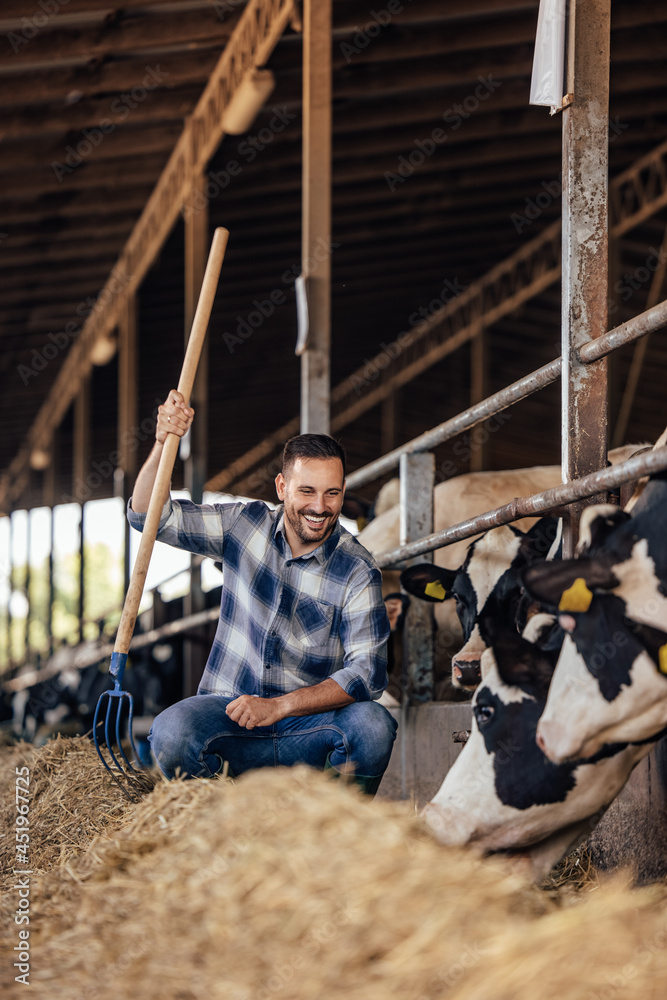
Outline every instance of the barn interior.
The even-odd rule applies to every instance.
[[[297,276],[305,270],[313,288],[324,282],[331,309],[311,299],[311,324],[329,332],[324,410],[355,471],[558,357],[561,347],[562,115],[528,103],[539,0],[397,0],[375,7],[353,0],[333,0],[330,26],[316,29],[305,52],[303,4],[289,0],[87,0],[5,0],[0,17],[0,154],[2,218],[1,361],[0,526],[4,532],[2,672],[8,682],[28,666],[39,672],[56,647],[50,609],[37,608],[29,557],[18,549],[16,524],[31,511],[76,504],[81,510],[77,640],[87,639],[83,511],[89,502],[129,496],[135,475],[150,447],[156,406],[177,381],[213,230],[227,227],[229,242],[193,399],[198,414],[189,457],[175,466],[174,488],[275,500],[273,482],[284,440],[304,426],[303,387],[309,351],[297,356]],[[609,329],[616,327],[662,300],[667,252],[667,67],[667,2],[614,0],[609,67]],[[474,430],[435,447],[435,482],[470,472],[560,463],[561,449],[560,387],[557,381]],[[654,441],[664,428],[665,343],[658,334],[624,346],[609,359],[607,445]],[[193,565],[191,584],[168,611],[155,590],[149,625],[214,611],[216,592],[202,593],[199,566]],[[185,661],[184,691],[195,687],[214,613],[174,642]],[[358,489],[370,501],[391,473],[385,472]],[[46,640],[33,639],[31,621],[47,615]],[[28,611],[18,615],[9,598],[20,590]],[[123,555],[126,585],[131,560],[126,536]],[[51,521],[51,595],[56,530]]]
[[[173,487],[196,499],[234,496],[272,500],[283,441],[300,430],[330,429],[346,449],[355,492],[369,502],[397,469],[386,464],[370,477],[362,469],[557,359],[580,296],[596,293],[598,334],[627,324],[664,301],[667,269],[667,0],[596,0],[593,11],[611,8],[605,157],[608,156],[608,193],[601,202],[583,175],[565,179],[565,123],[577,105],[566,86],[559,109],[530,104],[539,0],[4,0],[0,11],[0,681],[4,692],[2,724],[12,730],[9,702],[18,695],[38,713],[32,731],[19,734],[45,742],[75,714],[74,734],[91,729],[97,696],[111,684],[106,670],[135,551],[125,524],[121,535],[110,529],[106,553],[120,567],[112,604],[93,601],[96,577],[105,573],[89,536],[96,504],[114,499],[120,519],[133,482],[153,442],[154,413],[177,381],[213,235],[221,226],[230,232],[192,399],[197,415],[190,443],[174,466]],[[221,576],[195,559],[174,564],[148,585],[133,643],[129,687],[134,688],[140,717],[135,732],[141,751],[154,712],[195,690],[215,631]],[[574,418],[596,444],[565,463],[569,479],[604,465],[604,449],[654,442],[665,428],[664,373],[667,360],[661,332],[631,338],[610,356],[596,395]],[[429,448],[434,457],[434,483],[480,471],[560,464],[573,424],[564,423],[559,378]],[[401,754],[395,753],[384,796],[428,802],[470,731],[470,705],[434,702],[432,680],[417,665],[401,714]],[[643,851],[646,877],[662,877],[667,855],[660,835],[667,787],[664,753],[646,758],[598,834],[597,855],[608,866],[637,857]],[[604,275],[576,257],[578,194],[603,206]],[[408,630],[405,664],[432,628],[432,617],[415,613]],[[573,139],[572,157],[588,153],[590,174],[599,169],[600,143]],[[568,320],[563,305],[571,291],[575,306]],[[310,313],[304,342],[304,296]]]

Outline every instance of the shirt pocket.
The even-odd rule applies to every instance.
[[[336,606],[320,602],[308,597],[302,596],[299,600],[294,612],[291,629],[294,639],[302,645],[310,648],[324,646],[337,636],[332,636],[336,615]]]

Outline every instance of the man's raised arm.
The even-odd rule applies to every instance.
[[[190,428],[194,415],[194,410],[186,406],[182,395],[177,390],[171,389],[165,403],[158,407],[156,429],[156,442],[137,477],[132,496],[132,510],[138,513],[147,513],[153,487],[157,473],[164,443],[169,432],[182,438]]]

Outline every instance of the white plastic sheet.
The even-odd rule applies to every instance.
[[[530,94],[530,104],[560,107],[564,94],[564,83],[565,33],[568,0],[540,0]]]

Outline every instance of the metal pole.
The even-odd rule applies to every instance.
[[[54,652],[53,625],[53,608],[55,596],[54,579],[55,514],[56,496],[56,469],[60,436],[58,428],[52,436],[49,448],[49,463],[44,473],[43,486],[43,499],[45,504],[50,510],[50,540],[48,560],[48,603],[46,621],[48,644],[48,657],[52,656]]]
[[[507,408],[515,402],[528,396],[561,377],[561,362],[559,358],[515,382],[479,403],[469,408],[389,453],[350,474],[347,478],[347,489],[354,489],[371,482],[398,467],[402,455],[427,451],[469,429]]]
[[[402,456],[400,466],[400,544],[405,545],[431,534],[433,530],[433,496],[435,472],[435,460],[431,453]],[[408,684],[408,697],[411,704],[433,700],[434,621],[432,604],[420,601],[411,601],[406,616],[406,625],[404,635],[404,661]],[[428,556],[426,561],[432,561],[432,556]]]
[[[608,136],[610,29],[611,0],[571,0],[567,92],[574,95],[572,104],[563,111],[563,157],[562,304],[562,465],[563,481],[575,479],[606,465],[607,415],[607,365],[605,359],[587,367],[579,358],[579,349],[588,342],[602,336],[607,329],[608,261]],[[581,507],[577,504],[566,521],[563,542],[564,558],[573,556]]]
[[[488,381],[488,340],[486,329],[482,328],[478,334],[471,340],[471,405],[475,404],[486,398]],[[487,449],[485,443],[481,441],[471,445],[470,472],[482,471],[486,467]]]
[[[184,326],[186,347],[192,326],[206,266],[209,246],[209,214],[203,174],[199,174],[193,183],[193,203],[201,207],[185,215],[184,231],[185,249],[185,267]],[[190,402],[196,415],[183,457],[185,461],[184,472],[185,487],[189,492],[193,502],[202,503],[207,470],[208,438],[208,338],[203,344]],[[204,669],[207,651],[196,638],[185,637],[183,644],[183,697],[194,696]],[[205,604],[201,574],[202,560],[200,556],[190,555],[190,587],[184,598],[184,615],[188,616],[203,611]]]
[[[26,552],[25,575],[25,595],[27,603],[25,626],[24,651],[24,662],[28,662],[30,655],[30,632],[31,610],[31,595],[30,591],[31,577],[30,556],[31,558],[31,511],[28,507],[26,511]]]
[[[625,437],[648,345],[648,336],[636,343],[616,422],[612,444],[621,445]],[[662,290],[667,272],[667,228],[663,237],[659,259],[653,277],[647,298],[646,306],[648,310],[660,302]]]
[[[84,641],[85,596],[85,505],[82,501],[80,505],[79,552],[80,556],[79,567],[79,586],[78,605],[79,627],[79,643]]]
[[[376,561],[381,569],[395,566],[415,557],[499,526],[527,517],[535,517],[579,500],[585,499],[648,475],[667,469],[667,447],[662,447],[629,459],[624,463],[597,471],[579,479],[524,498],[516,498],[509,503],[456,524],[425,538],[376,555]]]
[[[50,658],[53,654],[54,650],[53,623],[53,608],[55,597],[54,568],[55,520],[55,508],[53,504],[50,508],[50,544],[48,562],[48,585],[49,589],[47,619],[48,645],[48,654]]]
[[[124,505],[127,505],[136,473],[138,409],[138,369],[137,324],[138,302],[136,293],[131,293],[126,299],[119,315],[118,336],[118,421],[117,428],[119,463],[114,476],[114,488],[116,495],[122,498]],[[125,517],[124,534],[124,582],[123,593],[127,592],[130,579],[130,543],[131,529]]]
[[[14,663],[12,636],[12,630],[13,620],[11,608],[11,602],[14,586],[14,564],[13,545],[14,541],[13,518],[13,512],[9,513],[9,541],[8,545],[9,559],[9,578],[8,582],[9,594],[7,609],[8,652],[8,668],[13,671]]]
[[[301,355],[301,433],[330,433],[330,251],[331,229],[331,91],[332,87],[331,46],[332,0],[304,0],[303,65],[303,170],[302,193],[302,275],[305,281],[309,319],[307,344]]]

